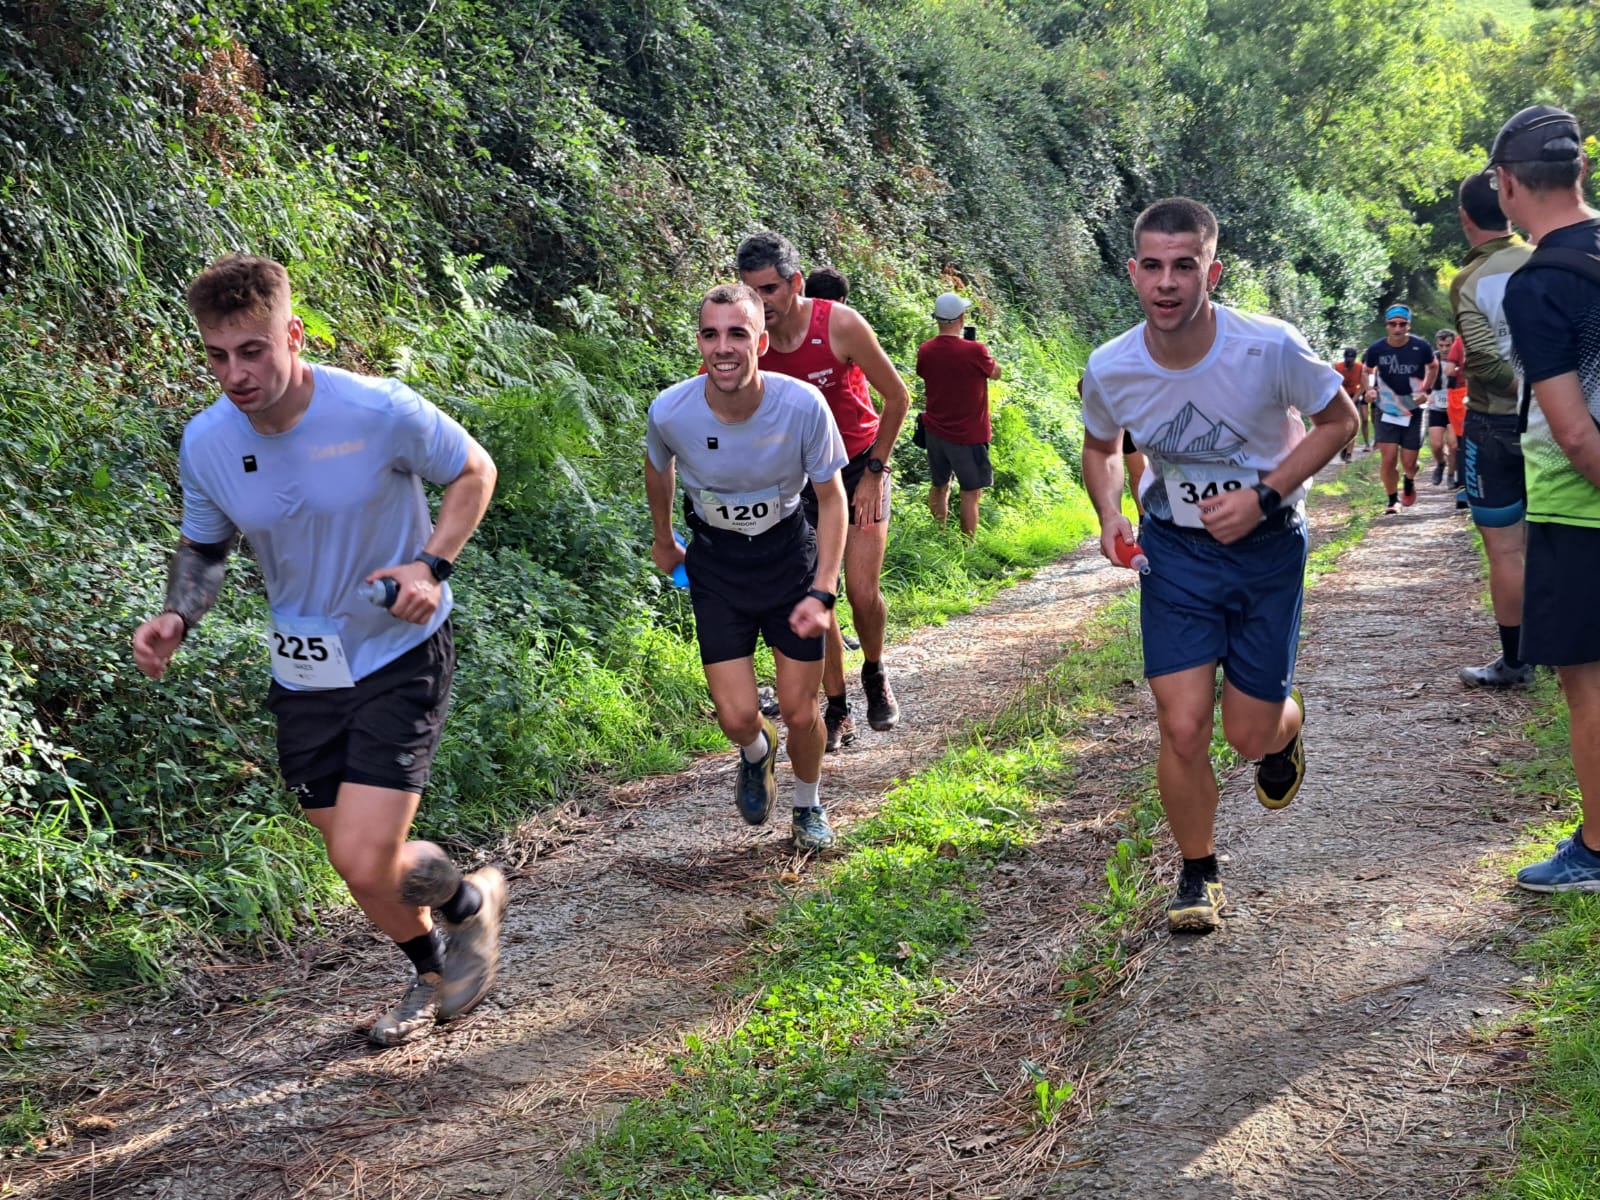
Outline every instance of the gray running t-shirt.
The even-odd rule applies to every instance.
[[[442,585],[439,608],[426,626],[398,620],[356,592],[365,576],[377,568],[412,562],[433,531],[422,480],[445,486],[465,468],[470,439],[461,426],[401,382],[313,364],[314,391],[309,408],[292,430],[272,435],[259,433],[225,395],[189,422],[183,435],[179,463],[184,500],[181,533],[196,543],[222,543],[241,532],[259,560],[276,629],[327,630],[340,639],[352,679],[361,679],[427,639],[445,622],[453,605],[449,585]],[[282,685],[300,690],[305,686],[282,669],[275,651],[272,672]]]
[[[663,390],[650,405],[647,422],[647,452],[654,469],[664,472],[675,458],[682,487],[698,517],[712,527],[757,537],[797,510],[805,483],[824,483],[849,462],[844,443],[820,390],[805,381],[763,371],[764,398],[747,420],[731,424],[718,420],[705,399],[706,376],[697,376]]]

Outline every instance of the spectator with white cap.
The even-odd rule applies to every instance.
[[[929,508],[940,525],[947,521],[951,475],[959,482],[960,528],[971,539],[977,529],[982,492],[994,482],[988,447],[992,436],[988,397],[988,380],[998,380],[1003,372],[986,345],[975,340],[975,330],[964,322],[972,302],[950,291],[937,296],[932,313],[940,331],[918,348],[916,372],[925,383],[925,404],[922,420],[926,438],[930,477]]]

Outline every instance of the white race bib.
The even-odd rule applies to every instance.
[[[294,620],[273,620],[266,633],[273,675],[283,684],[307,690],[328,690],[354,687],[354,683],[335,621],[323,618],[302,618]]]
[[[1387,423],[1402,426],[1408,426],[1412,420],[1410,414],[1396,414],[1385,411],[1380,413],[1381,420]]]
[[[1201,529],[1205,527],[1200,515],[1200,506],[1224,493],[1253,487],[1260,479],[1259,472],[1246,467],[1215,463],[1182,463],[1162,462],[1161,470],[1174,520],[1177,525]]]
[[[709,526],[749,536],[756,536],[774,527],[783,516],[777,487],[743,494],[721,494],[704,488],[692,497],[697,514]]]
[[[1381,383],[1377,387],[1380,413],[1383,420],[1399,424],[1409,424],[1414,406],[1410,402],[1413,398],[1407,395],[1405,404],[1391,388]]]

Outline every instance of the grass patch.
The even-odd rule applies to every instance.
[[[1542,931],[1516,953],[1537,981],[1521,994],[1531,1011],[1535,1067],[1530,1078],[1514,1085],[1529,1113],[1518,1129],[1517,1158],[1511,1175],[1491,1193],[1502,1200],[1584,1200],[1600,1197],[1600,979],[1594,967],[1600,955],[1600,894],[1567,894],[1531,897],[1528,904],[1547,916]],[[1557,800],[1575,812],[1580,801],[1570,760],[1567,710],[1554,676],[1540,672],[1534,694],[1535,712],[1522,731],[1534,754],[1513,769],[1513,786],[1521,793]],[[1557,839],[1572,833],[1572,817],[1532,824],[1512,867],[1546,858]]]
[[[965,946],[982,914],[978,887],[995,862],[1036,833],[1028,814],[1060,791],[1075,767],[1069,742],[1137,686],[1141,674],[1136,593],[1129,592],[1108,604],[1085,627],[1083,640],[1006,711],[973,730],[967,742],[888,795],[878,816],[852,829],[844,856],[813,894],[789,903],[755,952],[749,974],[737,985],[744,1013],[724,1035],[690,1034],[670,1064],[677,1079],[663,1094],[630,1102],[611,1130],[568,1160],[567,1168],[589,1194],[620,1200],[637,1197],[706,1200],[725,1195],[810,1194],[804,1163],[814,1156],[813,1130],[824,1127],[829,1113],[872,1104],[891,1095],[887,1055],[935,1018],[941,966]],[[1148,867],[1162,813],[1145,764],[1135,777],[1116,850],[1106,864],[1107,892],[1093,905],[1100,919],[1066,966],[1068,1010],[1103,994],[1117,977],[1156,894]],[[1360,537],[1383,496],[1372,494],[1358,481],[1347,522],[1321,547],[1325,564]],[[1048,1126],[1067,1094],[1039,1079],[1036,1122]]]

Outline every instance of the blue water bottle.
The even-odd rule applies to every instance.
[[[381,577],[360,586],[359,593],[371,603],[384,608],[391,608],[398,596],[398,585],[394,579],[387,577]]]
[[[674,569],[671,575],[672,582],[677,588],[687,589],[689,585],[685,564],[681,561]],[[680,548],[685,546],[684,539],[674,530],[674,541]]]

